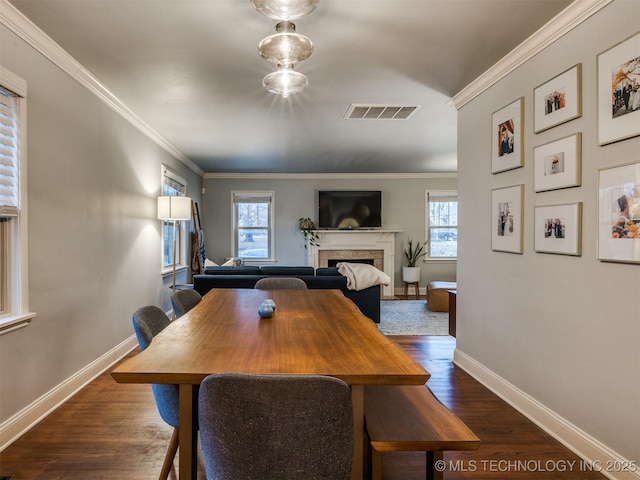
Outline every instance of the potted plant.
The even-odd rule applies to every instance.
[[[305,249],[307,248],[307,244],[314,246],[319,246],[319,236],[317,232],[317,228],[314,222],[308,217],[304,217],[299,219],[299,228],[305,240]]]
[[[414,246],[413,241],[409,238],[408,247],[404,252],[404,254],[408,262],[407,266],[403,268],[402,273],[403,281],[409,283],[414,283],[419,281],[421,269],[415,264],[420,258],[425,256],[427,252],[424,250],[427,244],[426,240],[422,245],[419,240]]]

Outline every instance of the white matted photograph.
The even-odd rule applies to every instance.
[[[501,188],[492,190],[492,250],[513,253],[523,253],[523,214],[524,184]]]
[[[541,206],[536,206],[534,210],[534,248],[536,252],[580,256],[582,239],[581,225],[582,211],[582,202],[569,204]]]
[[[632,263],[640,263],[640,162],[600,169],[598,179],[598,259],[605,261]]]
[[[577,64],[566,71],[534,89],[534,132],[538,133],[581,116],[581,74],[582,64]]]
[[[523,148],[524,134],[523,126],[524,96],[520,98],[492,114],[492,129],[491,133],[492,143],[492,156],[491,173],[497,173],[513,169],[524,166]]]
[[[581,133],[577,133],[567,137],[535,147],[534,150],[534,190],[538,192],[580,186],[581,182]]]
[[[635,136],[640,135],[640,32],[599,54],[597,58],[598,102],[598,136],[599,144],[603,145]]]

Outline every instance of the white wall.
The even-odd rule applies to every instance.
[[[204,184],[206,191],[201,212],[207,256],[218,263],[231,254],[231,190],[274,190],[275,196],[276,259],[279,265],[307,265],[307,255],[302,236],[298,228],[298,219],[307,216],[317,221],[317,191],[325,189],[348,190],[382,190],[382,204],[383,229],[402,230],[396,237],[395,286],[402,289],[401,266],[405,265],[403,251],[407,246],[407,238],[423,241],[425,233],[425,190],[456,190],[456,176],[390,176],[364,175],[346,175],[341,179],[319,175],[298,177],[290,175],[256,177],[249,175],[235,177],[207,175]],[[428,262],[422,265],[421,289],[431,280],[455,281],[456,262],[443,262]]]
[[[599,168],[640,161],[640,136],[605,146],[598,146],[596,107],[596,56],[639,30],[640,4],[637,0],[616,0],[458,111],[458,184],[461,218],[458,271],[458,302],[457,313],[458,353],[469,357],[616,453],[632,461],[640,461],[640,265],[606,263],[597,260],[597,172]],[[535,205],[584,202],[582,257],[544,254],[533,252],[533,214]],[[533,89],[578,63],[582,63],[582,114],[580,118],[538,134],[533,133]],[[582,183],[581,187],[538,193],[533,192],[533,147],[576,133],[582,132]],[[491,114],[521,96],[525,96],[525,167],[504,173],[491,175]],[[521,183],[525,185],[524,216],[524,255],[491,251],[491,189]],[[640,123],[640,112],[633,114]]]
[[[135,309],[145,304],[168,305],[169,292],[160,274],[160,223],[156,218],[156,198],[160,193],[160,172],[163,161],[188,179],[189,194],[199,200],[201,179],[39,53],[1,25],[0,30],[0,64],[27,81],[28,232],[30,309],[38,314],[28,327],[0,336],[0,422],[4,422],[133,335],[131,316]]]

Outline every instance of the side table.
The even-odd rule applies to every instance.
[[[408,296],[408,291],[409,285],[413,285],[415,289],[416,300],[417,299],[419,299],[419,282],[408,282],[404,281],[404,291],[403,289],[404,297],[407,298]]]
[[[448,290],[449,300],[449,335],[456,337],[456,298],[457,290]]]

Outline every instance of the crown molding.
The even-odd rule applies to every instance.
[[[205,172],[169,142],[128,107],[91,73],[64,50],[52,39],[6,0],[0,0],[0,23],[2,24],[101,100],[104,103],[170,154],[202,177]]]
[[[613,1],[614,0],[576,0],[494,65],[488,70],[453,97],[448,103],[459,109],[488,89],[551,44]]]
[[[322,179],[339,180],[343,179],[348,180],[375,179],[430,179],[457,178],[457,173],[358,173],[261,173],[219,173],[212,172],[204,174],[204,179],[258,179],[262,180],[267,179],[282,179],[303,180],[307,179],[316,180]]]

